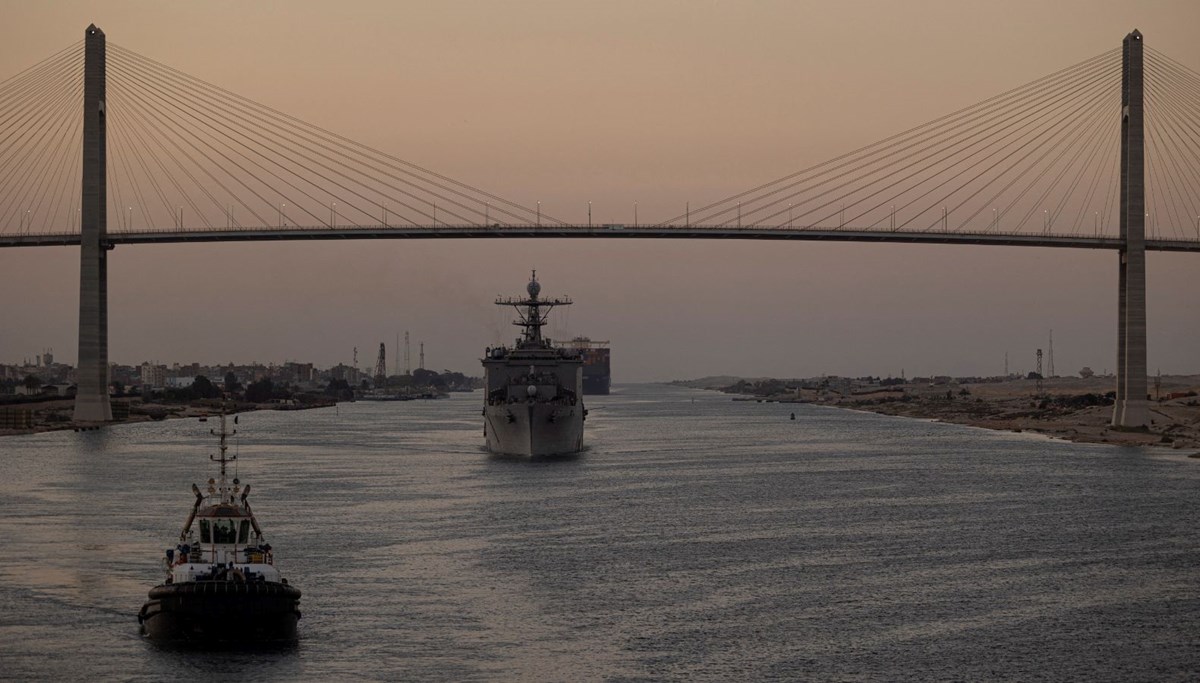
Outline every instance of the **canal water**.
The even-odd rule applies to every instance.
[[[609,680],[932,679],[1175,680],[1200,678],[1200,461],[1172,452],[1088,445],[812,406],[735,402],[720,394],[649,385],[617,387],[612,396],[591,398],[584,455],[549,463],[499,459],[482,452],[480,398],[466,394],[440,401],[344,404],[336,409],[244,414],[237,429],[238,470],[284,574],[303,591],[300,642],[293,647],[207,652],[159,646],[140,638],[135,617],[194,499],[188,488],[211,477],[209,423],[181,420],[2,439],[0,448],[0,678],[15,680]]]

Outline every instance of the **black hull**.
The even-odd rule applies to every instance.
[[[608,395],[610,392],[610,379],[608,374],[588,376],[588,367],[585,366],[582,385],[584,395]]]
[[[299,609],[300,590],[278,583],[242,583],[222,581],[159,585],[152,590],[138,617],[143,633],[151,640],[223,643],[254,643],[295,641],[297,637],[297,623],[301,616]]]

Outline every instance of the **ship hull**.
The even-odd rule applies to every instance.
[[[582,386],[584,395],[608,395],[610,392],[610,379],[606,368],[603,374],[595,375],[589,375],[587,366],[585,366]]]
[[[159,585],[152,590],[138,617],[144,634],[151,640],[217,643],[260,643],[293,641],[297,639],[297,623],[301,616],[299,609],[300,590],[284,584],[262,582],[250,583],[208,581]]]
[[[579,452],[583,445],[583,405],[567,406],[540,403],[487,405],[484,410],[486,444],[490,452],[503,455],[533,457],[570,455]]]

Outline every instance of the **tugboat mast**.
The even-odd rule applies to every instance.
[[[521,299],[509,297],[496,298],[495,304],[501,306],[512,306],[517,312],[518,320],[514,320],[512,324],[523,328],[522,336],[517,343],[517,348],[545,348],[550,345],[542,336],[541,328],[546,325],[549,312],[557,306],[571,305],[573,303],[568,296],[554,299],[539,299],[541,286],[536,277],[536,270],[533,270],[527,288],[528,298]]]
[[[221,503],[232,504],[234,492],[228,485],[226,471],[226,464],[236,460],[238,456],[227,457],[227,437],[237,433],[236,429],[232,432],[226,432],[226,416],[223,408],[220,417],[220,432],[210,429],[210,433],[219,437],[219,457],[210,456],[210,460],[220,463],[218,487]]]

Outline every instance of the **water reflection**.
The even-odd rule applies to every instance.
[[[536,460],[494,457],[482,450],[477,395],[441,401],[342,405],[339,409],[243,415],[238,475],[253,486],[257,513],[282,569],[304,592],[300,642],[291,647],[210,652],[149,643],[137,634],[136,615],[191,504],[189,486],[210,476],[208,425],[178,420],[83,433],[61,432],[5,440],[0,495],[0,662],[4,678],[162,680],[179,677],[281,679],[827,679],[1034,678],[1114,679],[1185,678],[1200,665],[1193,643],[1196,624],[1200,464],[1183,456],[1075,444],[815,407],[730,402],[727,396],[664,387],[618,387],[617,393],[590,401],[586,451],[577,457]]]

